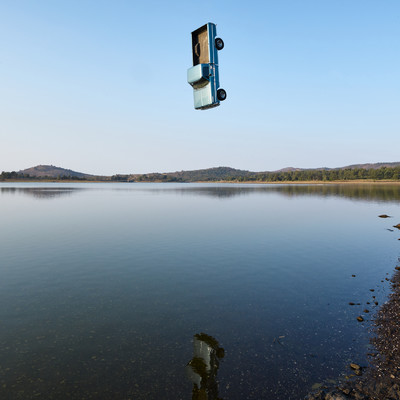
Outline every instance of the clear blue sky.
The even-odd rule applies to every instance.
[[[337,167],[354,163],[400,161],[400,0],[332,0],[198,1],[2,0],[0,6],[0,171],[18,170],[41,164],[50,164],[92,174],[163,172],[225,166],[256,171],[274,170],[289,166],[309,168],[326,166]],[[225,48],[219,53],[221,86],[227,90],[228,99],[219,107],[206,111],[194,111],[192,90],[186,81],[186,71],[191,65],[191,45],[190,32],[207,22],[216,22],[218,35],[225,40]]]

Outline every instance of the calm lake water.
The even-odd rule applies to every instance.
[[[400,222],[400,185],[244,185],[192,184],[15,184],[1,183],[0,192],[0,399],[192,399],[193,381],[189,379],[187,365],[193,358],[193,335],[203,333],[212,336],[225,351],[213,365],[211,376],[201,382],[210,399],[238,400],[249,399],[301,399],[316,384],[328,380],[332,382],[349,373],[349,361],[367,365],[371,317],[376,309],[373,301],[384,302],[390,290],[385,277],[390,277],[400,254],[400,231],[391,227]],[[388,220],[377,217],[384,213],[394,216]],[[365,323],[356,322],[359,315],[364,315]],[[349,302],[361,303],[350,307]]]

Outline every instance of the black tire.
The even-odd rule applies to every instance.
[[[227,95],[225,90],[223,89],[218,89],[217,92],[217,96],[218,100],[223,101],[226,99]]]
[[[220,38],[216,38],[215,41],[215,45],[217,49],[218,50],[222,50],[224,47],[224,43],[222,39]]]

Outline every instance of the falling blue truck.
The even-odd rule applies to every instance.
[[[213,23],[208,23],[192,32],[192,43],[193,65],[187,72],[187,79],[189,84],[193,87],[194,101],[194,108],[203,110],[219,106],[221,101],[226,100],[226,91],[220,87],[219,76],[218,51],[223,49],[224,43],[221,38],[216,37],[216,25]]]

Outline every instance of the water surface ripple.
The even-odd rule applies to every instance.
[[[262,185],[174,184],[0,183],[0,398],[9,399],[188,399],[195,398],[194,381],[188,378],[186,365],[202,351],[196,349],[196,333],[215,338],[219,347],[204,344],[215,364],[204,388],[211,400],[216,393],[223,399],[300,399],[317,383],[336,380],[345,373],[349,361],[365,365],[369,338],[369,321],[374,312],[373,301],[384,302],[389,290],[385,278],[391,274],[399,253],[399,231],[389,229],[400,221],[400,185]],[[377,217],[384,213],[394,216],[388,220]],[[363,314],[365,323],[357,322],[356,317]],[[224,348],[224,356],[216,355],[219,348]],[[348,302],[361,303],[349,307]],[[368,306],[370,313],[362,313]]]

